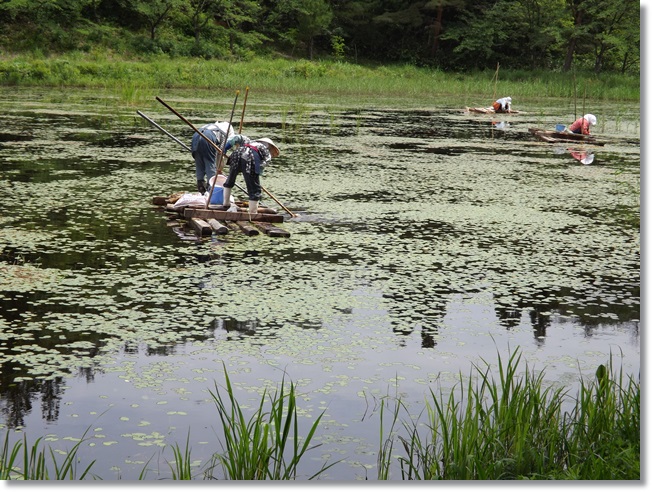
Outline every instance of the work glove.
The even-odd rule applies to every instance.
[[[243,144],[243,139],[242,135],[237,134],[227,140],[226,150],[228,150],[233,147],[238,147]]]

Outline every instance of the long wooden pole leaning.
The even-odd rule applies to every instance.
[[[574,98],[574,119],[573,121],[577,120],[577,87],[576,83],[575,72],[573,72],[573,78]]]
[[[498,75],[499,67],[499,63],[498,61],[495,74],[494,91],[492,104],[495,100],[496,102],[497,90]]]
[[[225,156],[225,151],[228,138],[228,133],[232,126],[232,122],[236,104],[238,96],[240,91],[236,90],[236,95],[232,109],[232,111],[230,116],[229,125],[227,129],[227,134],[223,146],[223,150],[219,158],[217,169],[217,174],[221,174],[223,167],[223,159]]]
[[[222,150],[212,141],[201,132],[191,123],[185,118],[176,111],[170,106],[157,96],[156,95],[156,99],[187,124],[197,133],[203,138],[219,152],[222,153]]]
[[[245,95],[243,103],[243,107],[240,122],[238,133],[240,134],[242,133],[243,123],[246,105],[248,93],[249,91],[249,87],[247,86],[245,91]]]
[[[276,198],[271,192],[261,185],[261,187],[266,194],[271,198],[280,206],[292,217],[297,217],[297,214],[295,214],[291,211]]]
[[[584,89],[584,94],[582,108],[582,115],[583,117],[586,113],[586,96],[587,90],[586,86],[586,82],[585,80]]]
[[[156,99],[187,124],[196,132],[200,134],[203,138],[221,152],[221,150],[216,144],[206,137],[193,125],[186,119],[182,116],[166,103],[157,96],[156,95]],[[289,214],[293,217],[298,216],[292,212],[276,198],[273,194],[268,191],[265,187],[261,186],[262,189],[280,206]]]
[[[191,152],[191,148],[189,147],[164,129],[154,121],[139,110],[138,109],[137,113],[155,127],[168,136],[173,140],[180,144],[185,150]]]

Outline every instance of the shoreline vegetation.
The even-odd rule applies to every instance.
[[[544,385],[544,372],[522,367],[520,355],[517,350],[504,362],[499,355],[497,368],[474,366],[468,377],[461,376],[453,391],[431,390],[420,415],[426,424],[418,422],[399,397],[386,396],[380,402],[379,444],[376,467],[377,480],[640,480],[640,379],[614,370],[612,356],[606,365],[600,365],[591,379],[580,375],[576,397],[565,388]],[[184,447],[170,444],[172,459],[166,462],[170,470],[168,480],[302,480],[320,478],[329,469],[336,470],[338,461],[326,463],[313,476],[304,478],[299,474],[301,458],[320,445],[312,443],[324,412],[311,422],[306,434],[300,435],[296,385],[283,379],[275,391],[264,391],[258,406],[239,405],[225,366],[225,383],[211,392],[223,431],[222,448],[201,466],[191,457],[190,430]],[[83,465],[82,444],[91,437],[88,430],[68,452],[44,447],[41,437],[30,445],[27,436],[11,444],[8,430],[0,444],[0,480],[69,480],[102,479],[91,472],[95,462]],[[149,461],[140,473],[139,480],[147,480]]]
[[[145,58],[129,59],[104,52],[71,52],[61,55],[22,54],[12,55],[0,52],[0,87],[45,87],[102,89],[117,94],[123,102],[132,103],[147,91],[165,89],[229,90],[246,86],[255,87],[256,92],[267,92],[283,95],[317,94],[334,97],[357,96],[425,98],[456,96],[477,96],[478,104],[490,104],[494,93],[498,98],[507,93],[520,99],[562,98],[592,101],[640,101],[640,77],[613,73],[586,73],[504,69],[469,72],[451,72],[405,64],[390,65],[356,64],[340,61],[313,61],[284,58],[261,57],[246,61],[231,62],[153,55]]]

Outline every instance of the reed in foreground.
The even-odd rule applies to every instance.
[[[83,480],[88,476],[93,465],[94,461],[81,471],[77,469],[79,451],[83,438],[75,444],[71,450],[67,452],[63,461],[59,462],[56,457],[54,451],[50,447],[46,450],[39,437],[30,447],[27,441],[27,437],[23,435],[23,440],[15,442],[11,447],[9,441],[9,436],[7,432],[0,453],[0,480]]]
[[[526,366],[523,374],[517,372],[521,357],[516,351],[504,365],[499,356],[498,381],[490,375],[489,365],[484,370],[475,365],[467,383],[460,376],[459,393],[451,392],[447,398],[441,391],[437,394],[430,392],[431,400],[427,402],[427,433],[423,435],[414,421],[402,422],[408,437],[397,436],[406,454],[398,458],[402,478],[412,480],[501,480],[524,479],[585,480],[640,480],[640,383],[614,372],[610,359],[609,368],[600,364],[593,381],[581,380],[578,398],[570,398],[567,390],[543,386],[543,373],[536,374]],[[387,479],[387,462],[379,467],[379,478]],[[382,449],[392,448],[385,442]]]
[[[217,387],[215,392],[210,392],[215,402],[222,425],[225,441],[223,445],[224,452],[216,454],[206,473],[208,478],[215,478],[212,472],[221,465],[224,480],[293,480],[297,478],[298,465],[307,451],[316,446],[309,446],[323,415],[323,411],[312,424],[305,438],[300,444],[295,384],[291,383],[286,393],[284,377],[280,386],[273,395],[269,395],[270,410],[265,410],[267,391],[263,393],[258,408],[248,420],[236,398],[225,367],[226,392],[225,396]],[[336,463],[323,465],[319,471],[308,479],[315,478]]]
[[[521,372],[518,350],[504,364],[499,355],[497,380],[488,364],[483,368],[474,366],[469,377],[461,380],[452,391],[431,391],[423,413],[426,425],[411,417],[401,420],[401,415],[409,410],[399,397],[382,399],[380,414],[380,444],[377,466],[377,480],[391,480],[393,469],[405,480],[640,480],[640,382],[613,369],[613,360],[599,367],[591,379],[580,379],[577,397],[570,397],[568,389],[545,386],[543,372],[536,373],[527,366]],[[295,384],[286,388],[285,379],[273,394],[265,391],[257,407],[246,412],[238,402],[225,368],[225,389],[211,392],[223,430],[222,451],[214,454],[205,467],[197,468],[192,461],[189,435],[184,449],[173,445],[173,462],[168,462],[173,480],[219,479],[232,480],[297,480],[301,459],[317,445],[311,445],[324,412],[312,422],[304,438],[300,438]],[[94,462],[79,469],[81,439],[58,463],[54,451],[43,449],[40,438],[30,447],[25,437],[11,446],[8,432],[0,449],[0,480],[79,480],[99,477],[89,474]],[[316,478],[339,462],[324,465],[307,479]],[[147,470],[143,470],[139,479],[145,480]],[[384,427],[386,415],[391,423]]]

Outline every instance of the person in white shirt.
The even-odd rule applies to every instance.
[[[219,154],[216,148],[197,132],[194,132],[191,143],[191,150],[195,163],[197,186],[198,191],[203,195],[207,190],[207,185],[216,174],[217,168],[216,160]],[[224,149],[226,140],[234,136],[234,131],[232,126],[227,122],[220,122],[216,122],[202,126],[199,130],[202,134],[219,147],[220,149]]]
[[[509,113],[511,110],[511,104],[512,100],[511,97],[505,97],[495,101],[492,106],[496,113]]]

